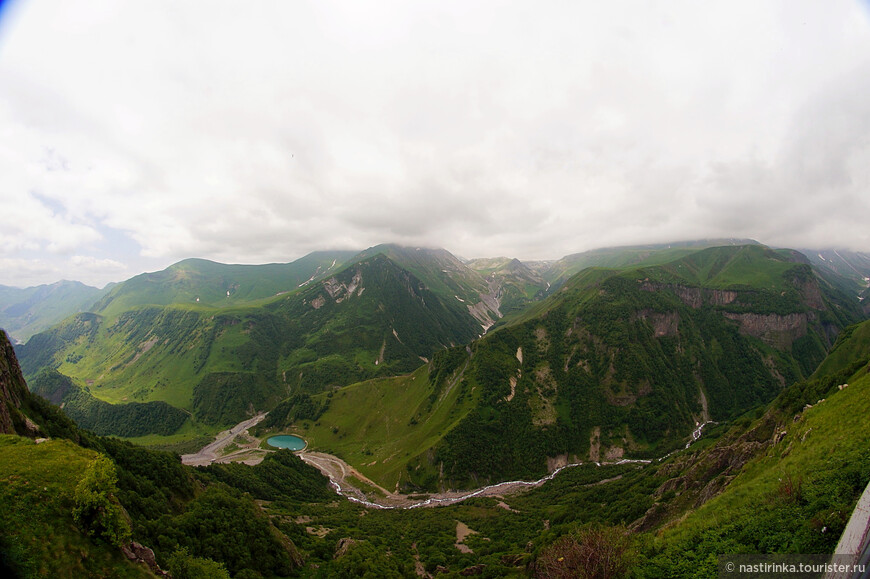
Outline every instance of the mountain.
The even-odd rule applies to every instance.
[[[0,329],[0,434],[12,434],[26,431],[26,419],[21,410],[22,402],[28,395],[27,387],[14,354],[13,348],[5,332]]]
[[[504,315],[521,311],[530,304],[544,297],[550,285],[538,272],[528,265],[514,258],[498,257],[500,258],[481,258],[468,261],[466,265],[484,277],[490,287],[497,288],[496,294],[499,300],[500,312]]]
[[[0,285],[0,328],[4,328],[17,342],[24,342],[31,336],[56,324],[70,315],[87,310],[112,287],[108,286],[102,290],[73,281],[62,281],[49,285],[43,285],[22,289]]]
[[[865,423],[870,404],[870,349],[866,338],[870,333],[870,321],[849,328],[812,378],[795,383],[780,394],[770,405],[734,422],[716,443],[678,457],[658,471],[663,480],[653,493],[656,500],[644,516],[632,526],[639,531],[662,528],[656,548],[645,554],[648,568],[690,569],[705,576],[717,576],[716,561],[708,558],[710,553],[832,553],[858,500],[870,480],[870,434]]]
[[[175,456],[84,432],[49,403],[28,393],[8,340],[0,333],[0,408],[16,407],[27,420],[17,422],[20,434],[0,434],[0,499],[5,508],[0,533],[0,570],[11,577],[154,577],[163,568],[180,577],[195,573],[211,577],[361,576],[398,577],[430,574],[504,576],[583,576],[584,569],[607,569],[623,577],[718,577],[717,562],[734,553],[831,553],[870,477],[870,433],[865,425],[870,406],[870,321],[840,330],[832,350],[812,376],[783,387],[773,401],[706,427],[697,442],[644,463],[591,462],[562,470],[545,483],[489,496],[483,493],[458,504],[429,509],[373,509],[335,494],[324,477],[286,450],[272,453],[260,465],[228,464],[195,469],[182,466]],[[468,347],[443,350],[430,363],[405,376],[380,379],[309,397],[330,401],[321,422],[338,406],[356,407],[355,422],[332,423],[336,445],[365,438],[345,428],[365,426],[373,437],[362,468],[391,469],[404,459],[400,438],[422,436],[424,414],[415,415],[390,435],[405,413],[399,395],[416,396],[421,409],[431,404],[444,428],[464,418],[454,408],[474,407],[479,385],[461,386],[491,347],[508,345],[507,358],[517,358],[512,345],[493,338],[523,327],[533,317],[495,332]],[[713,317],[746,308],[775,310],[790,304],[752,298],[788,298],[789,286],[803,296],[811,284],[781,263],[808,267],[777,252],[716,251],[658,269],[594,270],[566,285],[558,307],[581,307],[576,300],[605,298],[618,287],[607,283],[615,275],[637,285],[639,272],[658,284],[667,273],[674,288],[641,290],[676,308],[678,302]],[[687,320],[676,327],[685,348],[694,348]],[[815,278],[824,306],[833,310],[823,279]],[[382,455],[377,436],[384,436],[398,444]],[[439,376],[445,389],[419,392]],[[735,291],[735,299],[724,305],[716,291]],[[698,288],[703,302],[695,309],[694,293],[677,287]],[[444,439],[431,419],[426,436]],[[811,298],[801,313],[821,315]],[[533,338],[557,343],[554,332],[540,338],[531,326]],[[306,435],[310,443],[320,426],[312,421]],[[747,336],[751,347],[763,349],[764,340]],[[544,328],[556,310],[547,301]],[[534,439],[516,440],[544,453]],[[523,365],[537,354],[523,348]],[[498,421],[498,407],[488,409],[490,421]],[[86,516],[96,512],[115,513],[110,517]],[[455,395],[459,403],[440,404]],[[483,436],[477,445],[492,444]]]
[[[113,315],[142,305],[187,305],[198,304],[205,307],[224,307],[240,305],[294,291],[341,269],[356,252],[350,251],[323,251],[309,254],[291,263],[258,265],[228,265],[201,259],[188,259],[177,263],[162,271],[138,275],[116,286],[90,310],[105,315]]]
[[[476,271],[446,250],[415,247],[406,247],[390,244],[372,247],[360,253],[358,258],[383,254],[425,283],[427,288],[442,298],[446,306],[457,313],[475,319],[484,333],[502,317],[501,306],[501,286],[496,283],[491,283]]]
[[[542,269],[543,277],[555,288],[575,274],[589,267],[620,268],[663,264],[706,248],[726,246],[758,245],[757,241],[746,239],[710,239],[645,245],[604,248],[568,255],[554,262],[544,262]]]
[[[845,250],[819,250],[805,249],[801,251],[817,269],[831,271],[842,277],[853,281],[859,290],[863,290],[870,286],[870,254],[863,252],[857,252]]]
[[[863,252],[858,252],[843,250],[802,250],[809,260],[831,283],[837,284],[846,292],[850,294],[857,294],[862,302],[864,313],[870,316],[870,274],[870,254]]]
[[[376,381],[350,387],[332,394],[288,400],[265,426],[281,428],[295,421],[317,447],[335,451],[380,483],[432,490],[440,486],[467,487],[495,481],[540,476],[549,465],[574,461],[660,456],[681,445],[700,422],[728,420],[770,400],[795,380],[811,375],[844,327],[863,318],[857,301],[818,277],[804,261],[759,245],[710,247],[661,265],[615,269],[589,268],[569,279],[556,293],[477,342],[438,354],[425,368],[408,378]]]
[[[326,478],[288,451],[274,453],[253,469],[242,465],[217,465],[198,470],[183,466],[176,455],[146,449],[84,431],[52,405],[28,391],[5,333],[0,332],[0,409],[13,409],[23,420],[13,419],[14,432],[0,432],[0,498],[4,507],[3,523],[0,527],[0,569],[4,577],[159,577],[170,571],[176,577],[286,577],[296,573],[303,560],[295,544],[284,532],[297,536],[305,532],[289,521],[274,524],[248,493],[279,498],[287,505],[305,501],[324,502],[333,498]]]
[[[313,393],[377,376],[410,372],[438,350],[473,340],[482,327],[454,295],[443,298],[444,286],[471,298],[470,290],[441,275],[448,257],[439,254],[437,262],[416,255],[415,269],[431,278],[425,282],[381,252],[371,253],[329,276],[306,284],[291,292],[236,306],[210,307],[204,303],[137,305],[119,312],[117,307],[132,296],[152,302],[151,294],[140,291],[144,278],[133,278],[133,291],[121,283],[102,303],[98,313],[81,313],[34,337],[17,351],[26,375],[32,378],[47,367],[73,379],[79,389],[106,402],[121,403],[162,401],[191,413],[196,420],[211,425],[226,425],[256,411],[268,409],[295,391]],[[158,279],[177,279],[185,264],[151,276]],[[84,407],[87,398],[77,395],[75,400],[64,400]],[[164,431],[165,424],[154,424],[153,432]],[[154,413],[176,420],[169,412]],[[176,282],[173,296],[182,295]],[[437,286],[443,295],[428,289]]]

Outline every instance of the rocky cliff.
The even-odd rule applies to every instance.
[[[25,428],[26,420],[20,411],[22,400],[28,391],[11,343],[5,331],[0,330],[0,434],[14,434]]]

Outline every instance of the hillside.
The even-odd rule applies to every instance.
[[[620,270],[590,269],[570,279],[558,292],[509,325],[466,347],[449,350],[412,376],[412,380],[361,384],[312,401],[323,413],[310,417],[292,410],[310,402],[293,398],[280,408],[287,419],[273,426],[296,424],[321,448],[335,451],[366,474],[390,488],[398,482],[407,488],[470,487],[489,481],[538,476],[554,465],[574,461],[660,456],[684,443],[699,422],[728,420],[772,399],[789,384],[812,373],[843,328],[862,317],[858,305],[814,275],[810,267],[761,245],[708,248],[662,265]]]
[[[546,467],[545,457],[558,460],[659,456],[683,442],[698,422],[727,420],[774,398],[786,385],[813,372],[842,328],[862,318],[856,306],[843,307],[836,289],[825,286],[806,265],[793,263],[760,245],[705,249],[663,265],[577,276],[547,302],[536,317],[501,330],[476,345],[466,376],[470,390],[477,389],[481,404],[444,438],[432,462],[455,484],[472,475],[491,480],[538,474]]]
[[[88,310],[111,288],[98,289],[73,281],[60,281],[53,284],[36,286],[22,289],[5,286],[0,286],[0,327],[6,330],[15,341],[24,342],[33,335],[54,325],[73,314]]]
[[[408,271],[424,283],[429,290],[441,297],[448,308],[460,315],[468,316],[477,322],[483,333],[503,316],[500,310],[502,293],[500,283],[492,283],[446,250],[415,247],[405,247],[389,244],[372,247],[360,253],[358,259],[382,254]]]
[[[530,304],[545,296],[550,284],[534,269],[516,259],[504,258],[483,258],[468,261],[466,265],[475,271],[484,276],[488,284],[498,288],[500,311],[503,315],[521,311]]]
[[[440,349],[469,341],[479,334],[479,324],[455,298],[445,299],[428,289],[428,285],[381,253],[360,260],[324,280],[309,283],[296,291],[261,302],[234,307],[210,308],[201,304],[137,307],[118,313],[80,314],[33,338],[17,351],[26,375],[33,378],[46,367],[71,378],[81,390],[105,402],[120,403],[161,401],[191,413],[200,422],[215,425],[233,424],[256,410],[268,409],[294,391],[313,393],[365,379],[409,372]],[[163,426],[156,425],[152,432],[160,432]]]
[[[26,391],[13,351],[4,334],[0,334],[0,365],[4,387],[0,392],[0,408],[16,407],[26,419],[12,434],[0,434],[0,497],[4,506],[0,531],[0,569],[6,577],[155,577],[167,568],[174,576],[235,577],[284,577],[293,575],[303,561],[293,541],[275,526],[246,492],[261,494],[266,487],[287,506],[304,501],[324,501],[331,498],[325,478],[287,451],[274,453],[255,468],[219,464],[199,471],[181,465],[177,455],[152,451],[83,431],[52,405]],[[293,535],[299,534],[293,523],[281,526]]]
[[[356,254],[352,251],[323,251],[309,254],[293,262],[284,264],[246,265],[228,265],[201,259],[188,259],[177,263],[162,271],[138,275],[116,286],[89,311],[111,316],[138,307],[149,305],[189,305],[198,304],[205,307],[223,307],[234,306],[294,291],[339,270]]]
[[[570,277],[583,270],[591,267],[602,268],[620,269],[645,265],[657,265],[666,263],[706,248],[758,244],[754,240],[740,239],[713,239],[634,246],[601,248],[565,256],[554,262],[544,264],[541,272],[544,278],[555,289]]]
[[[831,373],[821,373],[812,379],[793,384],[754,420],[743,418],[716,445],[684,456],[662,470],[668,479],[654,492],[660,501],[637,523],[640,529],[658,528],[664,521],[673,521],[645,554],[647,567],[661,570],[646,576],[668,576],[664,570],[692,569],[704,576],[716,576],[715,560],[710,560],[710,553],[832,553],[859,496],[870,481],[870,435],[865,424],[870,405],[870,350],[859,336],[867,334],[870,322],[864,322],[832,351],[832,356],[851,353],[848,364]],[[835,368],[830,356],[820,368]]]
[[[870,254],[859,252],[843,250],[809,250],[801,250],[818,270],[831,273],[850,282],[850,288],[854,294],[866,291],[870,284]]]
[[[99,456],[108,457],[118,478],[108,498],[130,515],[132,539],[154,549],[155,563],[182,577],[182,569],[200,568],[211,577],[361,576],[368,572],[388,578],[429,574],[549,577],[573,574],[605,553],[624,577],[717,576],[716,557],[730,553],[831,552],[861,490],[870,482],[870,441],[866,427],[870,352],[865,339],[869,321],[845,331],[815,376],[785,387],[773,402],[708,428],[697,443],[652,463],[585,465],[564,470],[550,481],[526,492],[468,499],[464,503],[433,509],[389,510],[370,509],[335,496],[321,476],[286,450],[272,454],[257,467],[234,464],[195,469],[183,467],[174,456],[83,433],[54,407],[27,392],[8,343],[0,351],[0,366],[20,398],[16,403],[0,395],[0,403],[18,407],[39,432],[23,427],[32,436],[49,436],[41,445],[16,435],[0,436],[0,478],[6,515],[0,529],[0,561],[13,576],[46,575],[64,577],[153,576],[146,564],[129,562],[118,548],[81,528],[72,517],[76,488]],[[367,464],[379,456],[378,440],[441,435],[436,426],[462,418],[451,410],[465,408],[478,390],[458,391],[483,350],[457,364],[468,352],[464,348],[446,350],[412,375],[363,383],[310,397],[309,410],[316,412],[318,399],[329,405],[305,433],[311,442],[332,410],[356,408],[353,421],[339,424],[331,443],[349,450],[356,442],[369,440],[370,446],[358,451]],[[422,431],[398,419],[405,404],[438,416]],[[414,385],[427,377],[447,387],[434,397],[422,395]],[[610,277],[598,275],[575,281],[580,289],[599,288]],[[394,461],[376,461],[383,474],[394,472],[399,446],[389,449]],[[366,437],[352,436],[345,428],[365,430]],[[501,334],[502,330],[477,343],[478,347]],[[412,444],[429,444],[419,437]]]
[[[324,539],[313,533],[300,542],[301,548],[315,554],[337,537],[348,537],[384,574],[410,576],[419,572],[493,576],[574,577],[603,562],[618,570],[612,576],[641,578],[718,577],[717,560],[731,553],[831,553],[860,493],[870,480],[869,442],[865,426],[870,350],[845,337],[831,354],[854,352],[846,367],[820,377],[800,381],[785,388],[773,402],[716,425],[709,425],[696,443],[647,463],[590,463],[566,469],[545,484],[520,492],[506,492],[494,497],[477,497],[438,509],[378,510],[352,504],[287,508],[272,504],[268,511],[277,517],[302,516],[313,531],[329,529]],[[367,435],[356,440],[372,440],[362,465],[378,462],[363,473],[394,470],[393,461],[379,461],[379,430],[396,428],[396,440],[414,433],[392,415],[402,403],[393,399],[423,377],[417,374],[404,381],[379,381],[370,385],[383,404],[384,415],[359,419]],[[353,435],[342,436],[343,422],[331,442],[337,450],[352,452]],[[317,562],[334,573],[352,561],[333,558],[329,550]],[[354,405],[365,404],[362,384],[348,388],[346,397]],[[303,434],[312,441],[322,434],[314,422]],[[868,321],[848,334],[856,337],[865,334]],[[346,404],[334,394],[329,406]],[[329,409],[316,422],[328,423]],[[358,558],[355,567],[360,573],[366,568]],[[377,491],[368,492],[377,501]]]

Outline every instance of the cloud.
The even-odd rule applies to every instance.
[[[29,0],[6,18],[0,51],[0,204],[0,257],[48,261],[66,276],[80,273],[68,257],[88,255],[126,265],[131,272],[192,256],[235,262],[288,261],[318,248],[360,248],[383,242],[444,246],[459,254],[552,258],[597,246],[719,236],[753,237],[767,243],[870,247],[865,227],[858,227],[868,190],[866,100],[870,23],[866,7],[853,2],[623,3],[430,3],[325,1],[304,3],[260,2],[240,8],[233,2],[146,2]]]

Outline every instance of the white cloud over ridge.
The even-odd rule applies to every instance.
[[[596,3],[329,2],[147,2],[19,0],[0,27],[0,218],[0,283],[17,285],[66,277],[99,284],[191,256],[243,263],[283,262],[322,248],[361,248],[385,241],[442,246],[459,254],[551,258],[599,246],[716,237],[752,237],[771,245],[870,248],[870,231],[863,223],[870,212],[870,85],[870,17],[860,2]]]

